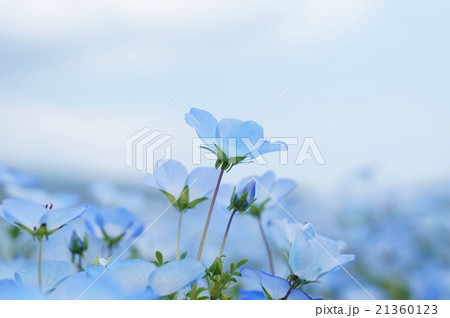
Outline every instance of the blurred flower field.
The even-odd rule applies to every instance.
[[[374,180],[377,171],[370,169],[356,171],[333,193],[323,193],[304,187],[301,180],[276,177],[276,167],[260,176],[244,176],[239,184],[227,184],[227,173],[245,173],[245,165],[252,164],[252,159],[267,152],[283,151],[283,143],[262,142],[257,149],[248,149],[245,144],[238,144],[234,153],[227,151],[231,138],[249,137],[254,145],[263,135],[259,125],[234,119],[217,120],[206,111],[193,109],[186,116],[186,121],[205,142],[205,147],[217,156],[216,168],[198,167],[189,172],[179,161],[169,160],[141,181],[147,188],[127,188],[108,181],[88,180],[91,186],[73,191],[70,182],[54,191],[41,187],[47,176],[31,176],[16,167],[0,167],[0,299],[304,299],[450,299],[450,181],[426,185],[389,189],[378,188]]]

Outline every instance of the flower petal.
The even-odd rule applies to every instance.
[[[50,231],[57,229],[78,218],[85,212],[87,206],[81,206],[79,207],[66,209],[50,210],[48,211],[46,220],[47,230]]]
[[[157,168],[154,173],[154,180],[158,188],[167,192],[171,194],[176,198],[178,198],[182,191],[185,185],[188,174],[186,169],[183,164],[177,161],[170,159],[164,163],[161,167]]]
[[[202,263],[192,259],[185,259],[183,260],[170,262],[158,268],[150,274],[149,282],[150,286],[154,292],[160,296],[166,296],[174,293],[185,287],[190,285],[202,277],[205,273],[205,267]]]
[[[70,266],[68,263],[60,261],[51,261],[42,263],[42,292],[47,292],[55,288],[56,284],[68,275],[70,271]],[[16,272],[15,278],[19,287],[35,289],[39,288],[38,275],[38,265],[32,265]]]
[[[217,119],[213,115],[206,111],[195,108],[192,108],[189,113],[185,114],[185,120],[188,125],[192,127],[196,130],[198,136],[203,139],[213,139],[216,135]],[[207,144],[210,142],[205,140]]]
[[[45,215],[47,211],[43,206],[35,202],[23,199],[5,199],[0,207],[0,215],[8,222],[14,225],[17,223],[21,224],[25,226],[31,230],[34,230],[40,227],[40,221],[41,217]]]
[[[207,197],[214,188],[217,182],[219,174],[219,171],[213,168],[202,167],[198,167],[193,170],[189,175],[186,184],[190,186],[189,189],[189,200],[192,201],[200,198]]]

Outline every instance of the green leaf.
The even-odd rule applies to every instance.
[[[229,162],[234,165],[238,164],[247,158],[247,156],[239,156],[231,158],[230,157]]]
[[[176,198],[171,194],[163,190],[160,190],[166,197],[172,205],[175,204],[176,200]]]
[[[15,222],[14,224],[19,227],[19,228],[24,230],[30,234],[30,235],[34,236],[36,235],[35,231],[33,231],[27,227],[19,223]]]
[[[187,207],[188,209],[192,209],[193,208],[200,203],[208,199],[207,197],[202,197],[204,198],[200,198],[193,201],[188,204]]]
[[[181,260],[185,259],[188,254],[187,250],[186,252],[182,253],[180,256],[180,260]]]
[[[218,168],[222,165],[223,161],[221,159],[217,159],[215,165],[215,169],[220,169]]]
[[[158,264],[161,265],[163,264],[163,256],[161,252],[160,251],[156,251],[155,254],[157,261]]]
[[[248,259],[244,259],[240,260],[236,265],[237,270],[239,268],[245,264],[250,260]]]
[[[189,196],[189,187],[186,185],[180,195],[180,196],[177,201],[177,206],[179,211],[183,211],[187,209],[188,208]]]
[[[228,161],[228,159],[226,155],[220,148],[217,144],[214,145],[216,149],[217,158],[222,160],[224,161]]]
[[[263,286],[262,288],[265,295],[268,300],[273,300],[273,298],[271,296]]]
[[[211,149],[207,147],[202,145],[202,146],[199,147],[202,149],[204,149],[209,151],[215,154],[215,153],[216,152]]]

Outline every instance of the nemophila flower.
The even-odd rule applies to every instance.
[[[180,257],[180,249],[182,214],[186,211],[195,207],[200,203],[206,200],[208,196],[213,190],[219,175],[218,171],[212,168],[199,167],[194,169],[189,175],[183,164],[174,160],[168,160],[162,164],[162,166],[156,168],[153,175],[147,175],[144,179],[145,184],[161,191],[166,196],[169,201],[179,212],[177,240],[176,255],[177,261]]]
[[[294,190],[297,185],[294,180],[285,178],[280,179],[276,179],[275,175],[272,171],[268,171],[262,177],[255,176],[249,177],[243,180],[243,182],[247,182],[251,180],[256,183],[256,196],[259,200],[250,206],[249,214],[257,218],[258,225],[268,257],[272,275],[276,274],[275,273],[274,263],[272,254],[264,227],[261,219],[263,211],[274,206],[276,204],[280,204],[279,202]]]
[[[85,220],[86,226],[95,236],[103,241],[109,249],[110,256],[111,256],[113,247],[124,241],[130,240],[140,235],[143,231],[144,224],[131,212],[123,208],[106,208],[102,209],[94,206],[89,206],[86,211]]]
[[[219,174],[215,169],[203,167],[196,168],[189,174],[182,163],[171,159],[162,164],[159,168],[156,168],[153,175],[148,174],[144,178],[144,183],[151,187],[159,190],[164,194],[177,210],[182,212],[195,207],[196,205],[205,200],[214,188]]]
[[[281,299],[288,300],[312,300],[312,298],[299,288],[301,284],[297,284],[291,280],[291,283],[286,279],[268,274],[262,271],[256,272],[248,268],[244,268],[241,272],[241,275],[245,278],[252,280],[260,285],[261,290],[248,291],[242,294],[248,299],[262,299],[277,300]]]
[[[70,266],[68,263],[60,261],[51,261],[42,263],[42,280],[43,281],[39,282],[38,277],[38,265],[33,265],[20,270],[15,273],[15,279],[19,287],[26,289],[40,289],[44,293],[48,292],[54,289],[58,283],[62,280],[69,274],[70,270]]]
[[[22,229],[29,233],[34,237],[47,237],[70,222],[80,217],[85,211],[87,207],[83,206],[74,208],[58,209],[52,209],[52,204],[44,206],[29,200],[21,199],[5,199],[0,206],[0,215],[9,223]]]
[[[72,259],[72,263],[75,263],[75,257],[78,256],[78,267],[80,271],[81,269],[81,264],[83,256],[85,252],[88,248],[88,242],[87,235],[86,233],[83,239],[83,240],[79,237],[75,230],[74,232],[73,230],[72,235],[69,244],[69,249],[71,253]]]
[[[117,260],[109,265],[94,265],[85,267],[83,272],[69,276],[61,282],[50,296],[53,299],[108,299],[156,299],[157,297],[148,287],[148,279],[151,273],[155,270],[156,266],[151,263],[141,260],[136,259],[134,260]]]
[[[20,185],[14,184],[9,184],[5,186],[5,193],[8,197],[13,198],[18,198],[30,200],[39,203],[44,204],[50,202],[52,203],[54,209],[59,209],[72,207],[77,205],[80,201],[79,195],[71,193],[66,192],[62,192],[50,193],[46,190],[40,188],[30,187],[24,187]]]
[[[236,212],[243,213],[255,202],[255,181],[252,179],[247,183],[242,186],[238,192],[235,192],[236,188],[234,188],[230,201],[230,204],[227,209],[232,211],[232,212],[227,225],[221,247],[219,254],[220,257],[223,253],[230,228],[233,218]]]
[[[230,210],[235,210],[242,213],[246,211],[255,201],[255,180],[251,179],[250,181],[241,186],[241,187],[237,192],[233,192],[231,199],[230,206],[227,208]]]
[[[256,197],[258,198],[258,202],[252,205],[249,213],[257,217],[260,217],[263,211],[276,205],[284,199],[297,187],[297,183],[293,179],[285,178],[281,178],[277,179],[273,171],[267,171],[264,175],[260,176],[251,176],[244,179],[241,183],[247,182],[250,180],[256,180]]]
[[[38,300],[45,299],[45,296],[40,292],[34,289],[25,289],[18,286],[14,279],[5,279],[0,281],[0,300]]]
[[[215,167],[226,170],[233,165],[241,162],[246,159],[253,159],[266,153],[287,150],[287,145],[282,142],[278,142],[272,143],[264,139],[263,127],[252,121],[243,121],[236,119],[223,119],[219,121],[209,112],[195,108],[192,108],[189,113],[185,115],[185,120],[188,125],[194,128],[206,147],[218,156],[218,160]]]
[[[317,235],[312,225],[307,224],[299,231],[297,231],[292,247],[289,254],[289,266],[293,275],[295,275],[301,279],[307,281],[316,281],[319,277],[336,268],[339,267],[348,262],[354,260],[355,255],[345,254],[341,254],[341,243],[319,235]]]
[[[155,271],[156,267],[154,264],[143,260],[135,259],[131,260],[117,260],[104,266],[90,266],[83,268],[91,277],[96,278],[102,276],[103,279],[113,279],[119,283],[123,290],[132,293],[144,292],[148,285],[148,280],[151,273]]]
[[[201,262],[191,259],[184,259],[182,260],[169,262],[159,267],[151,273],[149,280],[149,284],[154,293],[160,296],[168,296],[194,283],[204,276],[206,267]]]

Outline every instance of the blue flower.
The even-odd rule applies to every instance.
[[[26,188],[16,184],[8,184],[5,188],[5,192],[8,197],[15,198],[20,198],[30,200],[39,203],[43,204],[51,202],[53,206],[53,209],[69,208],[77,205],[80,201],[80,197],[76,194],[71,193],[63,192],[50,193],[44,189],[31,187]]]
[[[123,208],[106,208],[102,209],[90,205],[86,211],[85,222],[88,229],[98,238],[102,240],[107,244],[108,248],[111,248],[120,242],[132,239],[140,235],[143,231],[144,224],[131,212]]]
[[[295,288],[291,288],[291,285],[289,281],[283,278],[271,275],[262,271],[256,272],[248,268],[244,268],[241,272],[242,276],[260,284],[261,290],[257,290],[249,292],[244,293],[247,299],[261,299],[261,296],[264,295],[264,299],[276,300],[285,298],[288,300],[312,300],[312,298],[300,289]],[[255,298],[248,298],[253,297]]]
[[[220,152],[215,148],[216,146],[226,155],[226,159],[239,158],[237,163],[245,158],[249,158],[253,159],[265,153],[287,150],[287,145],[282,142],[271,143],[264,139],[263,127],[252,121],[243,121],[236,119],[223,119],[219,121],[212,115],[209,112],[195,108],[192,108],[189,113],[185,115],[185,120],[187,124],[195,129],[197,134],[208,148],[219,156]]]
[[[0,300],[39,300],[44,299],[44,295],[36,289],[31,290],[22,288],[18,286],[14,279],[5,279],[0,281]]]
[[[151,273],[149,280],[149,284],[152,289],[157,295],[162,296],[170,295],[192,284],[204,276],[206,267],[202,263],[192,259],[184,259],[182,260],[169,262],[159,267]]]
[[[25,230],[33,236],[38,236],[38,230],[40,234],[47,236],[58,230],[68,223],[80,217],[85,212],[86,208],[84,206],[66,209],[52,209],[52,205],[43,206],[35,202],[23,199],[5,199],[0,206],[0,215],[9,223]]]
[[[58,283],[62,280],[69,274],[70,270],[70,266],[68,263],[60,261],[51,261],[42,263],[42,284],[40,289],[38,278],[38,265],[33,265],[20,270],[15,273],[15,279],[18,286],[25,289],[29,289],[40,290],[45,293],[54,289]]]
[[[58,285],[55,291],[51,294],[51,298],[56,299],[76,299],[80,296],[80,299],[156,299],[157,297],[148,287],[148,279],[150,275],[156,268],[153,264],[143,260],[134,259],[136,260],[118,260],[112,263],[109,267],[105,266],[89,266],[84,268],[85,271],[68,277]]]
[[[274,201],[280,202],[286,198],[297,187],[297,183],[295,180],[287,178],[281,178],[277,179],[273,171],[267,171],[264,175],[260,176],[251,176],[246,179],[256,179],[256,197],[262,202],[268,202],[265,205],[266,208],[270,207],[269,204],[273,205]]]
[[[212,168],[201,167],[195,168],[189,175],[183,164],[172,159],[165,162],[158,168],[156,168],[153,175],[146,175],[144,178],[144,183],[149,186],[159,190],[164,193],[171,202],[180,212],[194,207],[199,203],[205,200],[216,184],[219,172]]]
[[[229,207],[230,210],[235,210],[241,212],[241,213],[245,211],[254,203],[255,199],[255,180],[251,179],[250,181],[245,184],[241,186],[240,190],[232,195],[231,199],[231,203]]]
[[[319,277],[336,268],[341,266],[346,263],[354,260],[355,255],[345,254],[341,254],[342,243],[316,234],[314,228],[308,222],[301,230],[297,232],[289,254],[289,265],[292,272],[301,279],[307,281],[316,281]]]

